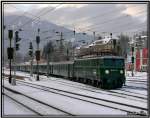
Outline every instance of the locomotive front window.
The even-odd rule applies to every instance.
[[[104,59],[104,64],[105,66],[109,66],[122,67],[124,66],[124,60],[122,59]]]

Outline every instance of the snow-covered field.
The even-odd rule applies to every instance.
[[[37,85],[44,86],[56,89],[59,89],[57,90],[53,90],[49,89],[51,92],[39,89],[24,85],[17,81],[17,85],[13,86],[9,84],[7,78],[4,82],[4,85],[7,87],[19,92],[50,105],[51,105],[73,115],[113,115],[111,114],[118,115],[127,115],[127,111],[133,112],[137,112],[139,113],[142,109],[145,113],[147,109],[147,73],[139,72],[136,73],[134,77],[131,76],[131,72],[127,72],[126,75],[127,83],[126,81],[126,86],[120,89],[114,90],[105,90],[80,83],[75,82],[60,78],[52,77],[47,77],[43,75],[40,75],[40,81],[36,81],[36,76],[30,78],[30,74],[29,73],[21,72],[17,72],[17,75],[21,76],[25,76],[25,80],[23,80],[23,81]],[[44,115],[63,115],[63,113],[55,109],[51,108],[29,100],[31,105],[30,107]],[[16,97],[19,96],[13,93],[13,97],[19,100],[20,101],[25,101],[23,103],[24,104],[28,105],[26,101],[28,101],[28,100],[22,97]],[[4,109],[5,113],[10,114],[9,109],[9,108],[5,107],[8,109]],[[9,101],[4,99],[4,106],[6,106]],[[5,74],[9,74],[9,70],[5,70]],[[7,94],[12,95],[12,93],[7,92]],[[31,115],[31,111],[27,113]],[[59,91],[58,90],[64,90],[62,91],[57,92]],[[40,112],[39,109],[43,109]],[[137,87],[138,88],[133,88],[133,87]],[[5,89],[4,94],[6,91]],[[14,106],[16,105],[11,104]],[[22,112],[19,113],[22,114]],[[74,93],[76,94],[71,94]],[[72,97],[67,97],[70,96]]]
[[[30,115],[28,114],[33,115],[37,115],[35,113],[26,108],[20,104],[5,96],[4,97],[4,114],[7,115]]]

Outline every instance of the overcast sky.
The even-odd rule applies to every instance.
[[[36,18],[34,17],[42,15],[43,16],[39,19],[34,21],[33,23],[37,23],[37,26],[40,20],[46,20],[55,24],[66,27],[70,29],[74,29],[79,32],[83,32],[92,33],[94,30],[96,33],[111,32],[133,32],[142,30],[146,28],[147,22],[147,4],[5,4],[4,7],[4,15],[25,15],[32,18]],[[18,17],[15,22],[20,22]]]

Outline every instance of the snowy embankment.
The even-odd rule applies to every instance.
[[[67,97],[52,93],[45,91],[39,90],[34,88],[21,85],[13,86],[12,86],[6,81],[4,81],[6,87],[11,88],[11,89],[16,90],[29,96],[33,98],[37,99],[46,103],[52,105],[68,112],[75,115],[91,115],[114,114],[126,114],[126,112],[122,112],[122,111],[106,107],[98,105],[93,104],[91,103],[85,102],[75,99],[74,99]],[[22,100],[24,100],[23,98]]]
[[[126,114],[126,112],[122,112],[122,111],[94,104],[81,101],[73,99],[67,97],[61,96],[51,93],[38,90],[36,90],[33,88],[25,86],[20,85],[14,86],[9,85],[7,81],[5,81],[5,86],[14,88],[18,91],[22,92],[35,98],[55,106],[72,113],[72,114],[81,115],[91,115],[96,114],[94,115],[105,114],[107,115],[112,114]],[[52,77],[47,78],[46,76],[40,75],[40,81],[35,81],[35,77],[30,78],[30,74],[22,72],[17,72],[17,75],[24,76],[26,76],[25,81],[33,83],[39,85],[48,86],[46,87],[51,87],[59,89],[76,93],[104,99],[117,102],[126,104],[131,105],[135,105],[140,107],[147,108],[147,102],[146,100],[142,100],[138,98],[133,98],[132,96],[128,96],[122,95],[121,97],[113,96],[115,95],[111,93],[107,91],[108,92],[101,90],[95,89],[95,87],[90,87],[89,85],[85,85],[83,84],[70,81],[58,78]],[[95,102],[99,102],[102,104],[106,104],[112,106],[113,104],[108,103],[104,103],[104,101],[99,101],[95,100]],[[146,98],[147,96],[140,94],[136,94],[137,96]],[[93,92],[86,90],[86,89],[93,90],[97,92]],[[70,84],[70,86],[63,84],[63,82]],[[112,90],[115,91],[121,91],[122,89],[120,90]],[[132,113],[132,110],[136,110],[130,108],[130,109]],[[8,71],[4,72],[8,74]],[[89,100],[91,99],[87,98],[85,98]],[[122,88],[125,89],[126,91],[126,88]],[[80,89],[83,88],[85,88],[84,89]],[[116,105],[113,106],[116,107]],[[119,106],[122,107],[124,106]],[[62,84],[61,82],[62,80]]]

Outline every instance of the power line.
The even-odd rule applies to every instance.
[[[18,27],[21,28],[30,23],[31,22],[35,21],[36,19],[41,17],[42,16],[46,15],[46,14],[51,12],[55,10],[56,8],[57,10],[57,6],[58,8],[61,4],[62,6],[62,3],[53,8],[45,12],[38,16],[37,16],[33,19],[29,20],[25,23],[22,25]],[[17,29],[17,28],[16,27],[16,29]]]
[[[111,22],[119,18],[121,18],[119,20],[125,17],[126,18],[130,16],[128,15],[124,15],[126,16],[121,16],[116,18],[110,19],[101,23],[95,24],[90,26],[95,26],[96,24],[96,27],[90,28],[89,29],[83,28],[86,29],[82,31],[87,31],[92,29],[100,27],[104,24],[109,23],[107,22]],[[145,11],[142,11],[138,12],[138,14],[140,14],[144,12]],[[88,25],[88,27],[89,27],[89,26]]]
[[[123,16],[115,17],[115,18],[104,21],[101,23],[100,22],[93,25],[90,25],[83,28],[83,29],[88,28],[92,26],[93,27],[94,26],[98,27],[96,26],[100,27],[97,25],[101,25],[106,23],[111,22],[117,19],[121,20],[120,19],[131,17],[128,15]],[[139,12],[138,11],[136,15],[138,15],[144,12],[145,10]],[[92,29],[94,28],[89,28]]]
[[[27,11],[24,12],[15,19],[8,24],[13,24],[14,21],[14,23],[21,18],[24,14],[29,14],[31,16],[36,17],[36,15],[34,15]],[[46,8],[41,10],[36,14],[40,15],[38,14],[42,12],[46,9],[48,8]],[[8,5],[10,5],[14,8],[19,9],[17,10],[21,10],[21,9],[14,6],[10,4]],[[16,24],[14,24],[14,25],[15,25]]]
[[[97,17],[101,17],[109,14],[116,11],[116,12],[121,9],[116,9],[118,10],[114,9],[116,10],[111,10],[108,12],[103,13],[95,16],[94,17],[90,17],[82,20],[77,21],[75,24],[79,22],[87,21],[91,19],[96,19]],[[132,8],[136,7],[138,6],[134,6]],[[70,24],[73,25],[73,24],[74,23]]]
[[[126,28],[126,27],[134,27],[137,26],[137,23],[136,24],[131,24],[132,22],[127,22],[126,24],[122,24],[114,27],[111,27],[109,28],[110,31],[111,29],[114,30],[121,27],[121,28]],[[138,25],[139,27],[141,24],[145,24],[145,23],[140,23],[140,25]],[[102,28],[102,29],[101,28],[99,30],[102,30],[106,28]],[[131,25],[130,24],[131,24]]]

